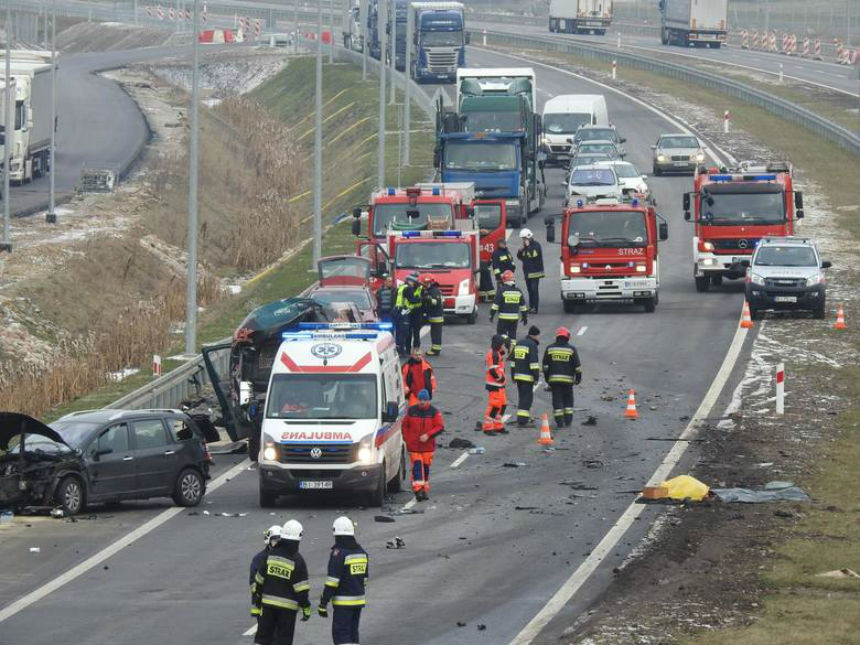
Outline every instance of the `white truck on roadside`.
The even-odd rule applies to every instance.
[[[5,54],[0,53],[0,167],[4,158],[9,157],[10,182],[18,184],[28,182],[49,172],[51,127],[51,52],[20,50],[12,50],[10,58],[10,73],[14,105],[12,111],[13,123],[9,133],[5,132],[6,104]]]
[[[363,33],[361,28],[360,11],[360,5],[358,0],[351,0],[347,2],[347,6],[342,15],[342,35],[344,48],[359,52],[363,52]]]
[[[683,46],[702,46],[714,48],[720,48],[726,41],[727,34],[728,0],[659,0],[659,7],[661,14],[661,43]]]
[[[549,31],[567,33],[587,33],[604,35],[611,23],[612,17],[612,0],[550,0],[549,19]]]

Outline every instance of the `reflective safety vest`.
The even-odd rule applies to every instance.
[[[499,247],[495,249],[491,257],[493,272],[496,277],[499,277],[504,271],[508,270],[515,271],[515,266],[513,256],[507,248],[503,249]]]
[[[512,364],[512,376],[514,381],[529,382],[534,383],[539,380],[541,367],[538,349],[538,342],[532,338],[528,336],[517,343],[512,352],[513,359]]]
[[[485,386],[487,390],[492,391],[503,389],[505,387],[507,379],[505,372],[505,363],[503,354],[492,349],[489,349],[486,355],[486,367]]]
[[[517,257],[521,260],[524,274],[527,279],[545,278],[543,259],[541,245],[532,239],[529,246],[520,248],[517,253]]]
[[[396,299],[395,303],[395,307],[399,309],[406,309],[411,312],[422,306],[422,288],[420,285],[414,286],[404,283],[398,287]]]
[[[298,552],[292,551],[282,544],[277,544],[261,563],[255,575],[252,587],[252,602],[256,607],[261,605],[297,611],[301,608],[310,607],[308,597],[310,586],[305,561]]]
[[[527,316],[528,310],[524,296],[520,289],[512,285],[503,284],[497,289],[494,301],[490,311],[497,312],[499,320],[507,320],[516,321],[522,316]]]
[[[334,546],[331,551],[325,584],[320,604],[324,606],[331,600],[334,606],[362,606],[366,605],[365,592],[366,582],[369,575],[369,561],[367,552],[357,542],[352,546]]]
[[[543,359],[543,371],[546,382],[550,384],[568,384],[573,385],[581,376],[581,365],[577,350],[566,341],[553,343],[546,348]]]

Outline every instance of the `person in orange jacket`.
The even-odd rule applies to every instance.
[[[505,389],[506,383],[505,364],[506,346],[505,337],[497,334],[492,337],[491,347],[486,356],[486,365],[485,386],[488,392],[488,405],[480,428],[487,435],[499,433],[506,434],[502,418],[505,411],[507,402]]]
[[[409,398],[408,405],[415,405],[418,401],[418,393],[422,390],[426,389],[431,399],[436,388],[436,381],[433,369],[429,362],[423,357],[420,347],[413,347],[410,357],[402,367],[402,375],[405,391]]]
[[[402,422],[402,434],[406,447],[410,454],[412,487],[417,501],[427,501],[430,487],[429,479],[431,467],[436,447],[435,437],[444,431],[444,423],[441,413],[430,404],[430,393],[425,389],[421,389],[417,396],[417,404],[409,406]]]

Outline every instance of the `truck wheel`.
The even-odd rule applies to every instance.
[[[667,30],[664,27],[661,31],[661,42],[663,45],[667,45],[669,43],[669,39]]]
[[[188,507],[197,506],[203,498],[205,491],[205,483],[200,473],[192,468],[188,468],[181,471],[177,479],[172,497],[176,505],[184,507]]]
[[[643,302],[645,313],[654,313],[656,309],[657,301],[656,297],[647,299]]]
[[[700,277],[695,275],[695,283],[697,292],[707,292],[709,288],[710,282],[710,277],[706,275]]]
[[[85,505],[85,494],[83,485],[77,477],[73,476],[67,476],[61,480],[57,488],[54,497],[54,501],[63,511],[65,516],[72,516],[82,511]]]
[[[383,506],[385,497],[386,487],[385,462],[383,462],[381,466],[381,470],[378,476],[377,484],[374,491],[369,494],[368,503],[369,507],[380,508]]]
[[[813,313],[815,319],[825,319],[826,315],[826,303],[823,297],[821,301],[815,309]]]
[[[406,466],[406,458],[405,454],[402,450],[401,453],[398,469],[393,479],[388,482],[387,487],[387,491],[390,493],[397,493],[403,490],[403,486],[402,485],[405,478]]]
[[[261,488],[259,491],[259,506],[262,508],[274,508],[276,504],[277,496],[273,493],[266,491]]]
[[[477,321],[478,313],[477,306],[474,311],[466,316],[466,323],[470,325],[474,325]]]
[[[564,299],[563,301],[563,309],[565,313],[576,313],[577,309],[577,301]]]
[[[711,278],[711,284],[714,286],[721,286],[723,281],[723,276],[718,274],[717,275],[713,275]]]

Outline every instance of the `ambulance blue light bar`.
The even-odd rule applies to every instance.
[[[389,196],[393,196],[397,193],[396,192],[395,188],[391,187],[389,187],[387,191],[387,193]]]
[[[393,328],[393,323],[387,322],[373,322],[357,323],[341,322],[323,323],[301,322],[298,328],[303,331],[350,331],[354,330],[381,331],[391,331]]]
[[[441,193],[439,187],[433,187],[432,191],[432,195],[435,196],[439,196]]]

